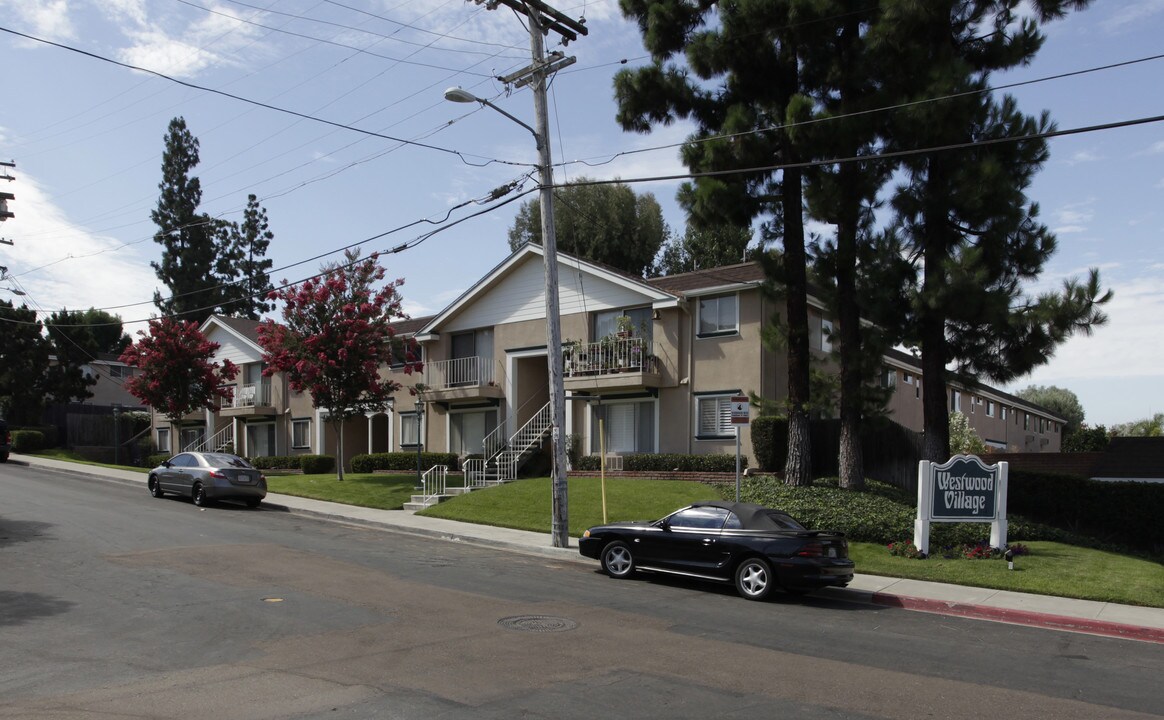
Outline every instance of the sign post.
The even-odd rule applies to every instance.
[[[1004,549],[1007,539],[1006,499],[1007,495],[1008,463],[1002,461],[996,465],[986,465],[978,456],[956,455],[942,465],[923,460],[919,462],[918,491],[918,513],[915,522],[914,544],[920,552],[929,555],[930,523],[935,522],[991,522],[990,546],[995,548]]]
[[[735,501],[740,502],[741,480],[741,425],[748,425],[750,421],[749,400],[747,396],[741,395],[731,396],[731,421],[735,428],[736,449],[735,478]]]

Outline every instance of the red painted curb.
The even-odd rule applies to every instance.
[[[881,593],[872,593],[872,603],[881,605],[925,612],[1004,622],[1015,624],[1084,633],[1164,644],[1164,629],[1021,610],[1011,609]]]

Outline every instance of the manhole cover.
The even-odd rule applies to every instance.
[[[528,632],[562,632],[575,629],[579,625],[575,621],[561,617],[538,615],[523,615],[503,618],[498,621],[499,625],[507,629]]]

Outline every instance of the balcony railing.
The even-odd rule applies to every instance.
[[[491,358],[474,356],[468,357],[426,362],[424,369],[424,384],[431,390],[444,390],[456,388],[487,386],[494,384],[493,368],[494,364]]]
[[[658,373],[660,364],[652,344],[640,337],[606,337],[599,341],[590,343],[572,342],[565,345],[563,355],[566,376],[589,375],[597,375],[622,372]]]
[[[239,385],[235,387],[233,395],[231,399],[221,398],[221,408],[244,408],[271,405],[271,390],[270,383],[262,382]]]

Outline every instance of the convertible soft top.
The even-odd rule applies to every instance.
[[[750,503],[740,503],[728,501],[707,501],[694,503],[693,507],[716,507],[728,510],[740,518],[742,528],[747,530],[778,531],[799,530],[804,529],[786,513],[759,505]]]

